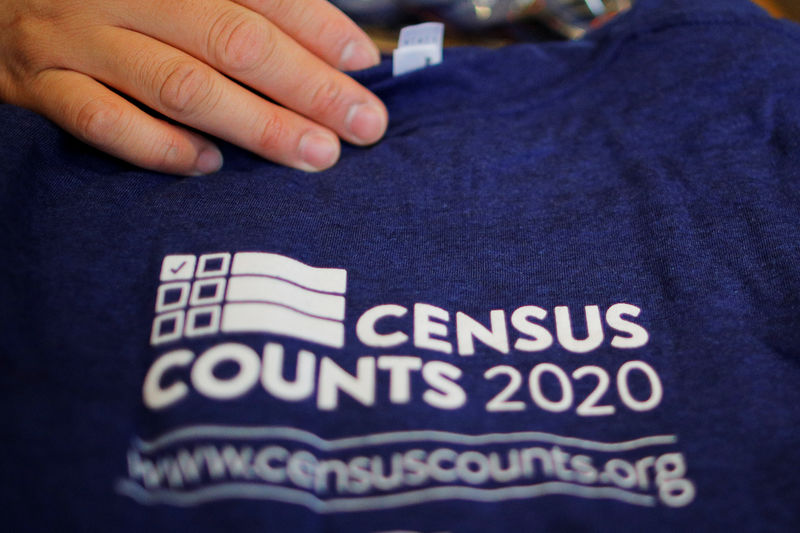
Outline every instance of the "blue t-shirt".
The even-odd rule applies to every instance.
[[[5,531],[329,531],[386,532],[798,530],[800,519],[800,30],[743,1],[640,0],[632,10],[579,42],[446,50],[443,64],[393,79],[388,61],[356,77],[385,101],[392,119],[385,139],[371,148],[344,147],[339,165],[317,175],[281,168],[232,146],[222,146],[227,165],[215,175],[184,179],[136,169],[88,148],[36,115],[8,105],[0,106],[0,298],[3,520]]]

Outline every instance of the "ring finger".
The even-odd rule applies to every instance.
[[[179,122],[229,141],[275,162],[305,170],[318,170],[329,167],[338,159],[339,149],[338,138],[327,129],[295,113],[271,103],[242,87],[191,56],[157,40],[133,31],[112,27],[104,27],[80,45],[86,48],[78,54],[78,64],[72,67],[129,95],[155,110]]]

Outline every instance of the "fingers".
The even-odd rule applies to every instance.
[[[197,135],[149,116],[93,79],[75,72],[64,70],[49,69],[40,73],[33,84],[34,91],[48,95],[38,100],[39,104],[31,106],[83,141],[119,158],[141,167],[181,175],[196,175],[214,172],[222,166],[222,157],[218,149],[210,142]]]
[[[229,141],[275,162],[306,170],[321,170],[334,164],[340,155],[339,138],[364,146],[376,142],[385,132],[389,116],[379,99],[338,69],[362,69],[380,60],[376,48],[361,30],[325,0],[184,0],[180,2],[100,0],[12,0],[10,16],[0,16],[0,24],[8,30],[0,33],[0,95],[10,101],[41,112],[86,142],[139,166],[179,174],[212,172],[222,164],[219,152],[210,142],[178,126],[150,116],[108,88],[113,88],[178,122]]]
[[[148,0],[130,4],[132,13],[127,23],[134,30],[176,47],[315,122],[328,128],[347,141],[361,145],[374,143],[383,135],[388,121],[386,109],[377,97],[306,49],[263,16],[238,4],[224,0],[187,0],[183,2],[163,2]],[[294,27],[301,24],[304,12],[283,7],[283,20]],[[350,41],[334,36],[342,42],[340,54],[345,53]],[[157,7],[162,15],[154,19],[146,12]],[[223,89],[222,99],[227,98],[227,89]],[[321,29],[325,23],[317,22]]]
[[[224,139],[281,164],[308,171],[315,171],[330,167],[338,158],[340,149],[338,139],[331,131],[284,108],[271,103],[247,90],[198,60],[176,49],[136,32],[114,28],[109,28],[97,33],[95,38],[82,43],[87,49],[80,66],[81,70],[179,122]],[[102,57],[91,54],[91,49],[100,49],[106,52]]]
[[[327,0],[235,0],[235,1],[270,20],[301,45],[331,65],[342,70],[360,70],[376,65],[380,60],[380,53],[370,38],[353,22]]]

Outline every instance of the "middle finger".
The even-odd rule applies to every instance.
[[[386,129],[387,113],[381,101],[351,78],[332,67],[300,45],[260,14],[228,0],[186,0],[182,2],[163,2],[156,0],[127,3],[125,23],[130,28],[180,49],[287,107],[331,129],[344,139],[355,144],[369,144],[378,140]]]

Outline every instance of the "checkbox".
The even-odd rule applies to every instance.
[[[202,328],[212,326],[214,317],[212,313],[204,312],[196,312],[191,314],[193,319],[191,325],[192,329],[196,330]]]
[[[179,288],[172,288],[164,292],[163,303],[166,305],[172,304],[176,304],[180,301],[184,291]]]
[[[196,273],[196,278],[207,278],[227,275],[230,267],[231,255],[228,253],[216,253],[212,254],[206,254],[199,257]]]
[[[168,281],[185,280],[189,280],[193,278],[194,273],[197,260],[195,255],[168,255],[163,258],[160,276],[160,281],[164,282]]]
[[[198,280],[193,283],[190,299],[190,306],[208,305],[222,302],[225,292],[226,282],[226,278],[214,278],[210,279]]]
[[[182,311],[176,311],[163,314],[157,316],[154,321],[150,341],[151,345],[157,345],[172,341],[177,340],[181,337],[183,330],[185,318],[185,313]]]
[[[207,306],[205,307],[191,308],[188,312],[186,320],[185,333],[186,337],[195,337],[205,335],[210,335],[218,333],[220,324],[221,310],[221,306]]]
[[[160,285],[157,292],[156,305],[155,309],[157,313],[160,313],[185,308],[189,299],[191,285],[188,281],[177,282],[167,283]]]

